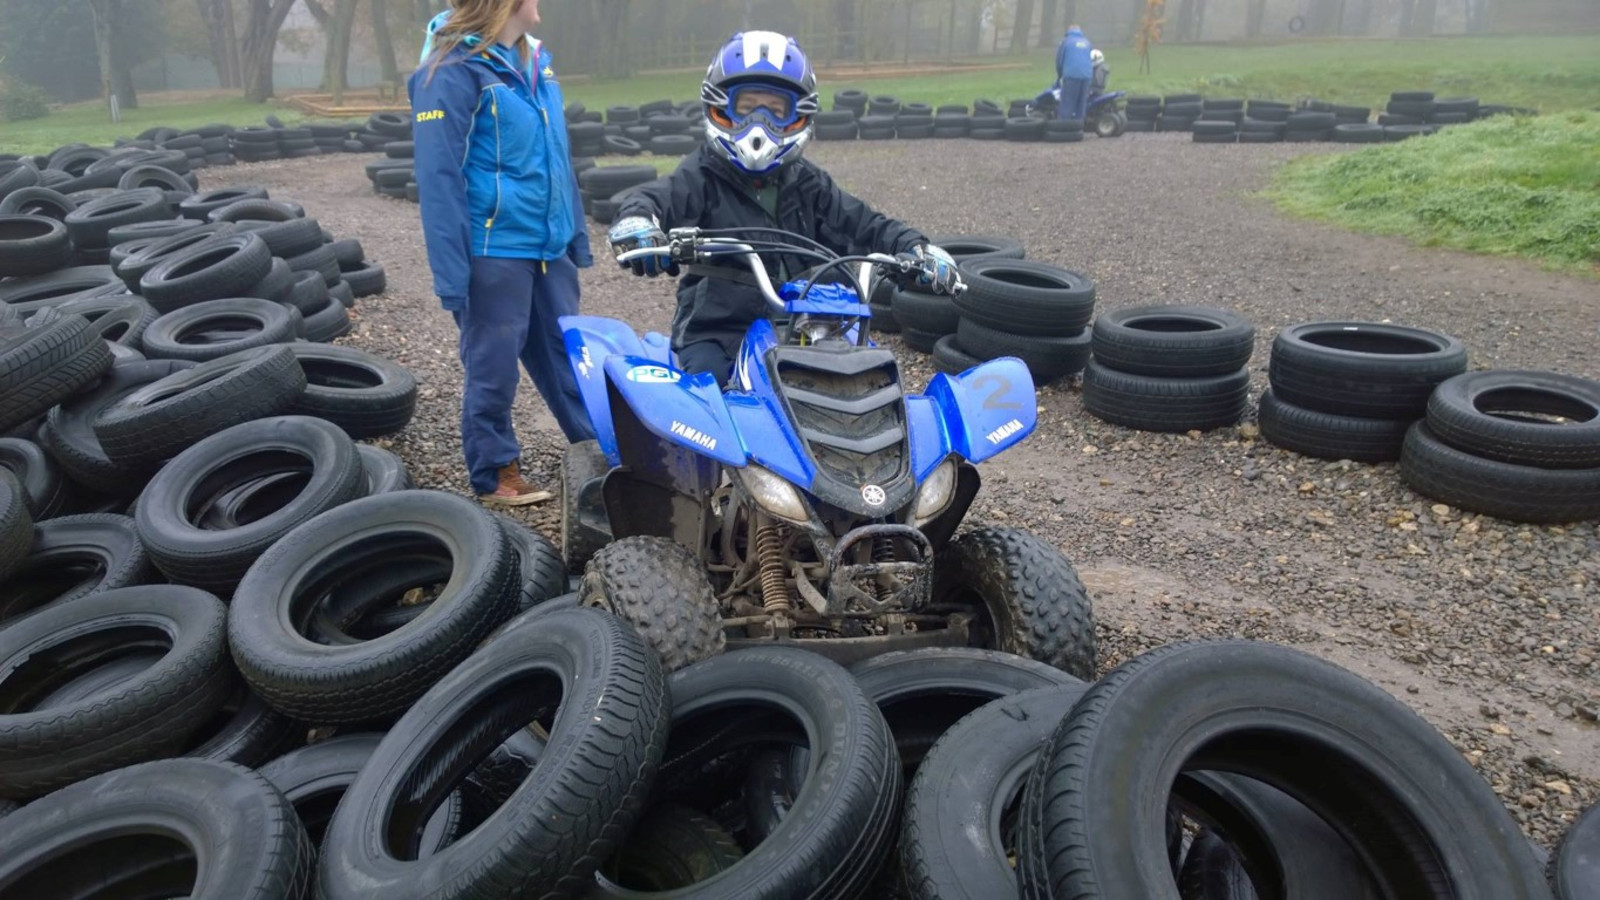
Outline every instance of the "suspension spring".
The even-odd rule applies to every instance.
[[[758,528],[756,536],[756,556],[759,563],[763,606],[769,614],[775,614],[792,609],[782,558],[782,538],[778,526],[768,523]]]
[[[892,539],[886,536],[878,536],[873,538],[872,556],[873,562],[880,563],[894,562],[895,557],[894,548]],[[887,600],[893,594],[893,589],[883,583],[883,579],[878,579],[874,585],[874,592],[880,602]]]

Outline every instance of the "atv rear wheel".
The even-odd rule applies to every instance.
[[[1055,548],[1028,532],[1004,527],[984,527],[962,534],[952,542],[937,563],[933,602],[939,609],[976,608],[978,615],[973,625],[976,644],[1034,659],[1086,680],[1095,678],[1096,642],[1091,600],[1068,559]]]
[[[1112,138],[1119,137],[1126,131],[1127,119],[1122,112],[1115,110],[1109,110],[1098,117],[1095,129],[1097,136],[1101,138]]]
[[[706,570],[692,552],[665,537],[635,536],[605,545],[589,560],[579,591],[580,603],[609,611],[633,626],[656,650],[665,669],[669,672],[721,653],[726,645],[721,616]]]
[[[570,444],[567,448],[561,466],[560,475],[562,498],[560,531],[562,556],[569,574],[581,574],[590,558],[610,541],[610,534],[583,524],[580,518],[580,500],[582,489],[592,480],[603,477],[609,469],[609,463],[599,445],[598,440],[588,440]]]

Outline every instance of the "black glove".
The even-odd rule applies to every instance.
[[[638,216],[630,216],[614,223],[608,234],[613,253],[618,256],[626,252],[643,248],[666,247],[668,243],[667,236],[653,220]],[[618,263],[625,268],[632,268],[635,275],[655,277],[663,272],[676,277],[679,273],[678,263],[665,254],[654,254]]]

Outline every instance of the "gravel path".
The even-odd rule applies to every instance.
[[[1087,416],[1075,383],[1040,390],[1040,428],[1023,446],[982,467],[986,485],[969,520],[1021,523],[1052,539],[1073,558],[1095,598],[1105,667],[1158,644],[1195,637],[1245,636],[1296,645],[1373,680],[1420,712],[1479,767],[1534,839],[1549,846],[1583,806],[1600,799],[1600,533],[1594,523],[1568,527],[1519,526],[1438,505],[1405,489],[1394,466],[1329,463],[1296,456],[1258,441],[1252,424],[1195,437],[1136,433]],[[1328,147],[1297,145],[1193,145],[1179,135],[1131,135],[1073,146],[935,141],[816,145],[808,152],[851,191],[930,232],[1011,234],[1025,241],[1029,256],[1091,274],[1103,308],[1161,302],[1219,305],[1249,316],[1258,328],[1253,397],[1265,387],[1269,341],[1281,325],[1318,319],[1386,320],[1445,331],[1465,342],[1474,368],[1541,368],[1600,378],[1600,282],[1551,274],[1527,264],[1421,248],[1285,219],[1256,195],[1279,160]],[[422,388],[415,424],[390,442],[422,486],[465,492],[457,429],[460,376],[453,325],[432,296],[415,206],[371,194],[362,170],[368,156],[340,156],[202,171],[203,187],[254,182],[302,203],[339,237],[356,236],[389,273],[389,293],[362,301],[351,343],[397,359],[417,372]],[[584,273],[585,311],[664,331],[674,304],[670,281],[641,281],[604,264]],[[526,464],[534,477],[554,483],[560,435],[529,385],[518,403]],[[932,375],[928,360],[892,340],[916,388]],[[557,512],[549,505],[521,515],[553,537]]]

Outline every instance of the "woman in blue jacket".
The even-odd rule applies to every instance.
[[[524,482],[510,413],[522,363],[571,443],[594,438],[566,356],[557,317],[578,313],[578,268],[593,265],[576,180],[570,164],[562,95],[547,51],[528,33],[539,24],[538,0],[452,0],[451,9],[431,21],[420,66],[410,79],[416,176],[427,253],[436,295],[458,323],[465,387],[462,403],[462,441],[473,490],[487,503],[521,506],[551,497]]]

